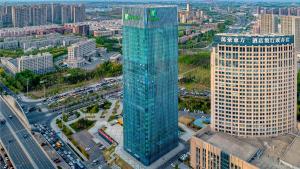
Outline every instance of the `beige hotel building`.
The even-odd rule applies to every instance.
[[[259,35],[255,36],[251,35],[233,35],[221,34],[216,39],[217,43],[211,54],[211,96],[212,128],[216,131],[224,132],[235,136],[252,137],[276,136],[292,132],[296,129],[296,92],[297,64],[294,52],[294,40],[293,36],[281,36],[275,35],[267,36]]]
[[[211,102],[212,122],[211,126],[201,130],[191,140],[191,167],[197,169],[209,169],[213,168],[222,169],[227,169],[286,168],[300,167],[300,151],[294,151],[290,147],[300,150],[300,138],[292,134],[297,130],[296,126],[297,74],[297,63],[294,48],[294,35],[274,35],[276,34],[260,35],[230,34],[218,34],[215,38],[215,44],[212,50],[211,57]]]

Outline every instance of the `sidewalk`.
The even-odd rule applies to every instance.
[[[40,102],[46,99],[43,98],[39,99],[33,99],[29,98],[23,94],[19,94],[18,96],[20,97],[23,102]]]
[[[88,161],[88,159],[78,150],[64,134],[61,130],[56,124],[56,119],[60,118],[63,115],[60,115],[58,116],[54,119],[51,121],[50,125],[51,127],[58,135],[64,142],[69,144],[71,146],[70,148],[74,151],[76,151],[77,155],[78,153],[83,160],[84,158],[84,161]]]

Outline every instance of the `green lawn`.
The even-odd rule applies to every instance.
[[[179,63],[178,61],[179,67],[179,77],[181,78],[179,82],[180,86],[185,88],[189,90],[194,90],[192,89],[199,90],[209,90],[210,88],[210,52],[208,51],[202,51],[198,53],[191,55],[183,55],[183,54],[179,56]]]
[[[210,90],[210,69],[199,67],[197,67],[188,73],[186,73],[180,81],[180,86],[184,87],[189,90],[194,90],[192,89],[201,90]]]
[[[87,129],[92,128],[96,121],[84,119],[79,119],[79,120],[71,124],[70,127],[72,128],[77,132]]]
[[[179,97],[179,109],[181,109],[181,110],[185,108],[189,109],[190,111],[199,110],[203,111],[208,114],[210,113],[210,99],[208,98],[200,97],[194,98],[196,97],[184,97],[186,98],[181,97],[180,99]]]
[[[97,104],[87,107],[86,113],[88,113],[93,114],[98,113],[99,109],[99,106],[100,105]]]
[[[108,122],[110,122],[116,119],[117,116],[115,115],[111,115],[108,120]]]
[[[100,107],[106,110],[110,109],[110,108],[112,104],[112,103],[107,100],[105,100],[105,101]]]

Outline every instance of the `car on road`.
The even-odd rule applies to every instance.
[[[11,115],[7,116],[11,119],[13,116]]]
[[[103,145],[99,147],[100,149],[101,150],[102,150],[106,147]]]
[[[0,124],[5,124],[6,122],[6,120],[4,119],[0,119]]]
[[[175,168],[177,166],[173,163],[171,163],[171,167]]]
[[[55,163],[60,163],[62,161],[58,158],[57,158],[53,160]]]

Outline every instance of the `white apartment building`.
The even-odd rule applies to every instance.
[[[54,70],[53,61],[53,56],[49,53],[44,53],[42,54],[26,56],[22,56],[21,58],[17,58],[17,64],[18,72],[21,72],[25,70],[30,70],[37,74],[44,74]]]
[[[44,74],[50,72],[54,70],[53,57],[50,53],[44,53],[42,54],[26,56],[23,56],[19,58],[13,59],[1,58],[1,63],[6,66],[6,68],[12,72],[14,74],[27,70],[30,70],[37,74]]]

